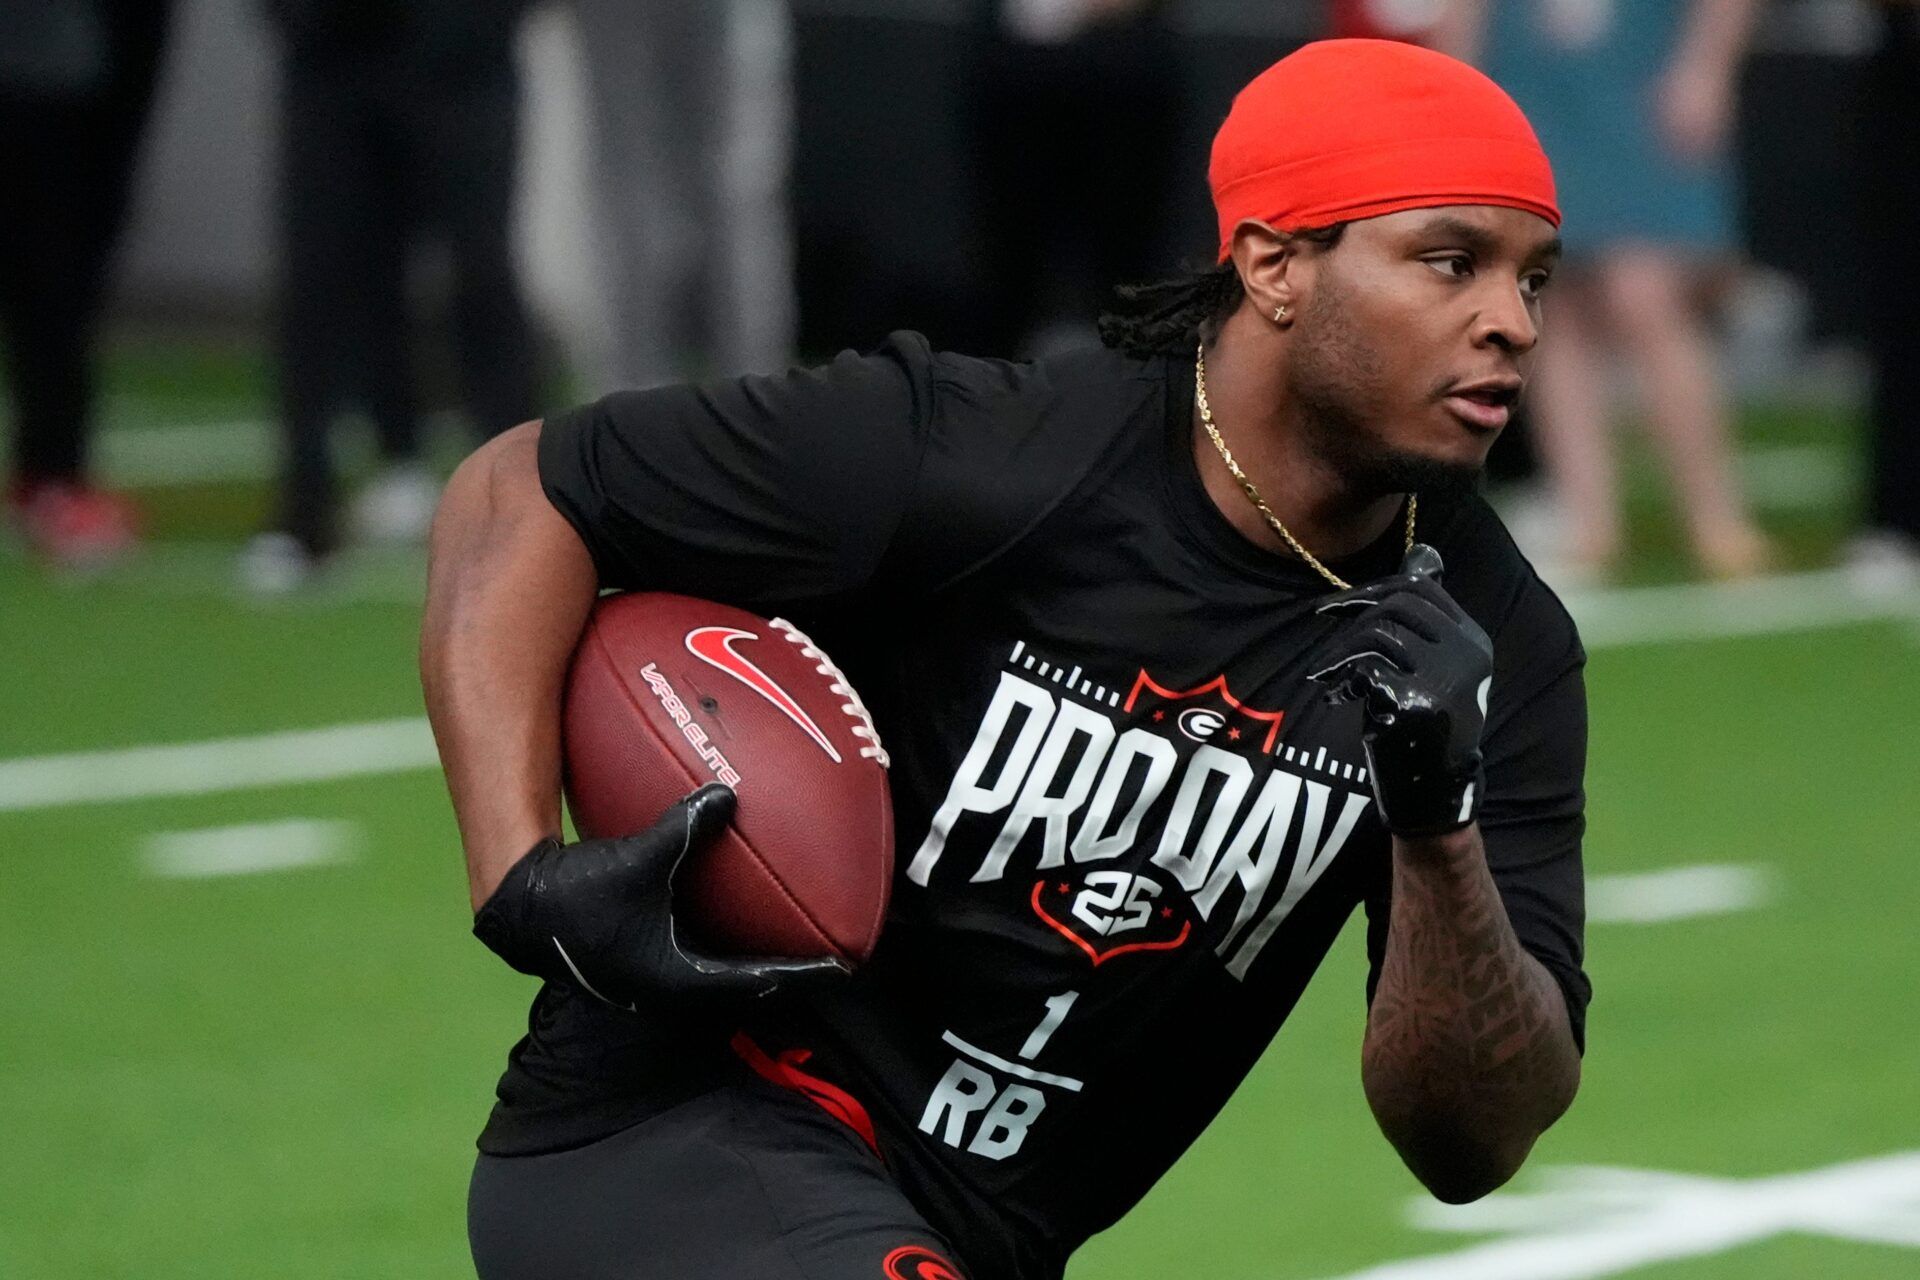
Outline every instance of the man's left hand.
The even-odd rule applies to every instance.
[[[1329,687],[1330,700],[1360,700],[1364,710],[1363,740],[1377,803],[1389,831],[1402,836],[1431,836],[1461,829],[1475,821],[1483,788],[1481,742],[1492,675],[1493,645],[1485,632],[1441,587],[1441,556],[1429,546],[1412,546],[1396,575],[1331,596],[1317,611],[1350,619],[1329,642],[1311,678]]]

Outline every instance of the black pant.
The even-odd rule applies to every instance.
[[[807,1100],[756,1080],[723,1086],[585,1147],[548,1154],[477,1159],[469,1194],[469,1237],[479,1280],[906,1280],[963,1280],[946,1242],[927,1225],[857,1134]]]
[[[1920,269],[1913,257],[1913,236],[1920,223],[1920,137],[1920,14],[1887,12],[1884,38],[1871,64],[1863,123],[1867,137],[1866,202],[1863,254],[1873,273],[1869,345],[1873,374],[1868,524],[1920,539]]]
[[[15,439],[13,456],[16,479],[26,482],[81,480],[87,464],[87,435],[95,400],[93,349],[113,251],[125,221],[139,141],[148,116],[171,10],[171,0],[98,0],[104,59],[91,81],[67,92],[0,87],[0,343],[5,349]]]
[[[407,271],[412,249],[423,238],[444,241],[452,263],[455,336],[466,412],[484,437],[533,416],[533,356],[529,327],[510,251],[510,213],[516,157],[518,76],[505,47],[460,67],[414,67],[393,54],[288,58],[282,86],[280,389],[285,454],[279,523],[318,551],[332,546],[335,499],[327,426],[346,402],[363,407],[377,426],[383,454],[396,461],[418,455],[418,411],[407,297]]]

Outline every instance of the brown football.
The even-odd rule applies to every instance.
[[[680,797],[710,781],[726,782],[739,796],[734,823],[713,845],[692,854],[675,881],[675,914],[704,946],[734,954],[865,960],[877,941],[891,888],[894,838],[886,756],[864,705],[837,667],[793,625],[708,601],[663,592],[606,596],[596,604],[572,661],[565,696],[563,726],[565,792],[576,828],[586,837],[622,836],[646,828]]]

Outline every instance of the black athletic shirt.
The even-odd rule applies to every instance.
[[[809,1049],[805,1070],[847,1091],[868,1110],[888,1167],[978,1275],[1056,1276],[1077,1244],[1120,1218],[1199,1135],[1260,1055],[1357,904],[1366,905],[1373,986],[1387,928],[1390,846],[1365,775],[1357,706],[1329,706],[1305,673],[1336,623],[1313,612],[1328,586],[1302,563],[1248,543],[1210,502],[1192,459],[1191,362],[1095,351],[1024,365],[933,353],[919,335],[897,334],[875,353],[779,376],[620,394],[546,421],[539,458],[546,494],[582,535],[606,587],[679,591],[790,618],[835,658],[869,705],[891,759],[898,861],[891,912],[875,957],[848,982],[753,1011],[750,1032],[767,1052]],[[1481,829],[1491,869],[1521,943],[1560,981],[1579,1037],[1590,990],[1582,972],[1583,654],[1572,621],[1477,496],[1423,501],[1418,535],[1443,553],[1446,588],[1495,641]],[[549,986],[511,1063],[481,1146],[497,1155],[572,1146],[632,1122],[709,1082],[726,1052],[726,1030],[647,1022]],[[1371,548],[1333,567],[1351,581],[1391,572],[1402,551],[1398,522]]]

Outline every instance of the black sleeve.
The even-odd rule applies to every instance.
[[[675,591],[761,611],[856,592],[872,578],[910,504],[931,417],[930,352],[916,335],[897,335],[870,357],[848,353],[817,369],[616,394],[544,422],[538,463],[546,496],[581,534],[605,587]]]
[[[901,332],[869,356],[847,353],[819,369],[614,395],[544,422],[538,467],[549,500],[575,527],[593,556],[603,587],[675,591],[763,612],[870,591],[893,600],[933,592],[1003,552],[1070,495],[1083,490],[1121,455],[1108,441],[1142,413],[1155,413],[1157,381],[1140,370],[1093,358],[1040,367],[930,352],[923,337]]]
[[[1556,979],[1564,994],[1576,1042],[1584,1053],[1586,1012],[1592,989],[1583,968],[1584,894],[1581,847],[1584,830],[1584,773],[1587,739],[1587,716],[1583,672],[1585,657],[1572,621],[1553,594],[1530,573],[1513,609],[1495,635],[1495,666],[1484,745],[1486,786],[1479,822],[1489,867],[1520,944]],[[1391,910],[1384,878],[1368,894],[1369,1001],[1377,984]]]

